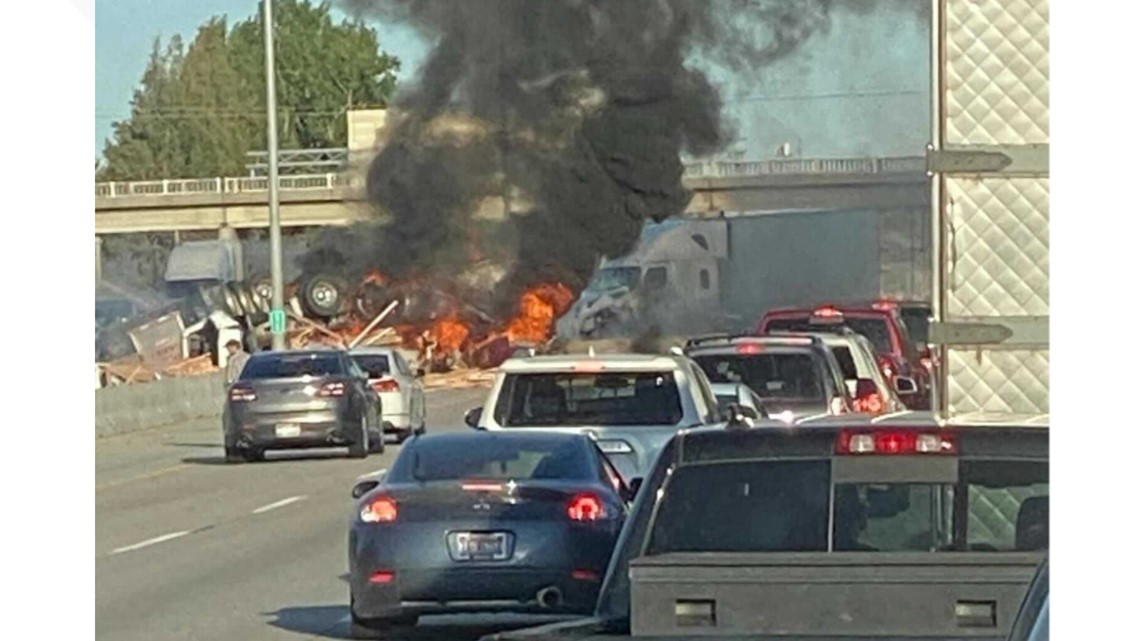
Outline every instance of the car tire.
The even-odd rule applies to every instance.
[[[242,453],[239,448],[226,446],[225,449],[225,463],[234,464],[245,462],[245,458],[242,455]]]
[[[348,448],[348,453],[350,458],[359,459],[367,458],[371,446],[370,445],[369,431],[367,421],[367,416],[362,416],[361,419],[359,440],[350,444]]]
[[[383,433],[382,423],[378,419],[377,424],[381,426],[376,431],[369,434],[369,449],[370,453],[382,455],[385,450],[384,434]]]
[[[413,627],[418,623],[418,615],[406,615],[392,618],[364,619],[360,618],[356,615],[353,600],[350,595],[350,609],[351,621],[350,636],[354,639],[384,639],[391,638],[392,632]]]
[[[265,450],[250,447],[239,451],[241,457],[244,461],[249,463],[265,461]]]

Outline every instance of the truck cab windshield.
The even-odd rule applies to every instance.
[[[590,290],[601,291],[607,291],[624,287],[635,290],[639,282],[641,269],[637,267],[607,267],[598,271],[590,285]]]

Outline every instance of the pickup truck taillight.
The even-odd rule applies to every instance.
[[[836,453],[842,455],[896,455],[955,454],[957,450],[957,442],[952,433],[945,432],[889,429],[881,430],[842,430],[836,441]]]
[[[240,402],[249,402],[257,400],[257,394],[252,388],[240,386],[236,386],[231,388],[229,397],[231,401]]]

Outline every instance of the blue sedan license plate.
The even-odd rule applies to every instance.
[[[495,560],[504,560],[510,556],[509,543],[506,533],[481,533],[460,532],[449,535],[449,550],[453,559],[457,561]]]

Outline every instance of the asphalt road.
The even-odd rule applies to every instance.
[[[220,420],[205,420],[97,441],[96,453],[96,636],[111,641],[310,639],[348,639],[347,526],[353,504],[350,493],[356,478],[388,468],[399,448],[390,443],[384,454],[354,461],[338,450],[271,454],[265,463],[234,465],[223,464]],[[544,623],[555,619],[506,615],[425,617],[410,638],[463,641],[497,630]],[[463,411],[482,402],[486,391],[479,389],[428,392],[428,433],[463,430]]]

